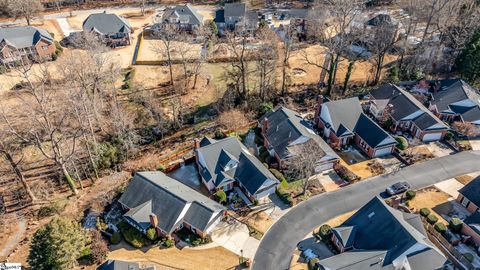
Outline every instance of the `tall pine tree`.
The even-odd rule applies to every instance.
[[[478,29],[472,36],[461,53],[456,60],[456,67],[463,77],[471,83],[480,83],[480,29]]]

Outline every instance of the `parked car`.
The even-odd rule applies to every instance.
[[[388,194],[391,196],[402,193],[408,190],[411,186],[406,182],[399,182],[392,185],[386,189],[387,194]]]

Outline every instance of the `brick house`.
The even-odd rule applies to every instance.
[[[317,107],[315,116],[315,120],[319,129],[332,147],[336,149],[340,149],[351,144],[355,144],[360,149],[369,157],[377,157],[390,154],[394,151],[397,141],[364,113],[357,97],[333,101],[325,101],[323,96],[319,96],[317,100]]]
[[[195,140],[195,154],[197,166],[203,183],[211,193],[221,190],[228,192],[235,190],[245,201],[249,205],[256,201],[263,199],[274,193],[279,181],[256,157],[252,155],[246,147],[235,137],[228,137],[220,140],[216,140],[206,137],[200,141]]]
[[[444,256],[428,238],[419,215],[402,212],[387,205],[381,197],[375,197],[339,226],[332,229],[332,242],[340,253],[319,261],[320,269],[376,269],[380,270],[395,269],[414,269],[431,270],[442,269],[447,260]]]
[[[15,65],[15,63],[23,59],[27,59],[35,61],[49,60],[56,49],[53,37],[45,30],[41,28],[30,26],[15,26],[17,27],[0,28],[0,61],[3,65],[11,67]]]
[[[133,29],[127,20],[121,16],[114,14],[109,14],[104,12],[102,13],[90,14],[83,23],[83,31],[91,32],[97,34],[100,38],[106,45],[114,48],[121,46],[126,46],[131,44],[131,34],[133,33]]]
[[[480,212],[475,212],[475,213],[466,218],[463,222],[462,229],[462,233],[471,236],[476,245],[480,246]]]
[[[159,25],[155,25],[155,27],[159,27],[168,26],[174,27],[180,30],[188,31],[192,31],[197,29],[203,25],[203,17],[194,9],[192,5],[187,4],[185,5],[178,5],[171,8],[167,8],[164,12],[162,17],[162,21]]]
[[[224,33],[227,29],[228,31],[243,32],[243,33],[250,32],[250,33],[258,29],[259,25],[259,14],[257,11],[247,10],[245,3],[226,3],[223,8],[216,11],[215,22],[220,33]]]
[[[211,232],[220,221],[225,214],[225,207],[201,194],[195,190],[161,172],[138,172],[134,177],[118,201],[122,207],[126,211],[123,216],[124,220],[142,233],[146,234],[147,229],[152,227],[156,229],[157,235],[167,237],[179,230],[185,228],[202,237],[204,237]]]
[[[480,127],[480,94],[477,89],[476,89],[461,79],[454,79],[452,80],[443,80],[431,84],[429,95],[430,96],[429,105],[429,109],[442,120],[450,123],[456,121],[471,123],[479,127]]]
[[[457,198],[457,201],[463,205],[470,213],[480,212],[480,177],[477,177],[459,190],[459,194]]]
[[[300,145],[312,141],[316,143],[321,151],[318,154],[318,158],[316,170],[319,173],[328,170],[333,169],[335,164],[339,162],[339,157],[331,147],[317,134],[312,130],[312,124],[305,120],[297,113],[285,107],[279,107],[268,112],[259,119],[259,125],[262,129],[262,135],[264,139],[264,144],[271,156],[275,157],[281,168],[286,168],[287,159],[295,155],[291,150],[292,146]]]
[[[377,88],[370,92],[370,101],[369,110],[371,114],[375,116],[378,120],[383,121],[389,118],[392,122],[391,130],[394,132],[400,131],[409,133],[414,137],[424,142],[435,141],[441,140],[450,128],[446,125],[411,94],[395,85],[391,84],[386,84]]]

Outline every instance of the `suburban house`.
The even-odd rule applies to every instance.
[[[480,212],[475,212],[463,221],[462,232],[467,235],[471,236],[473,241],[477,244],[475,245],[480,245]]]
[[[124,220],[144,234],[148,228],[152,227],[156,229],[158,235],[168,237],[173,233],[183,228],[188,229],[202,237],[204,237],[211,232],[220,221],[224,215],[226,209],[221,205],[178,181],[173,179],[161,172],[140,172],[136,174],[119,200],[120,205],[127,211],[123,216]]]
[[[383,121],[390,119],[392,122],[391,128],[392,132],[409,132],[412,136],[425,142],[441,140],[450,128],[445,124],[410,93],[392,84],[386,84],[370,92],[370,103],[369,110],[378,120]]]
[[[125,18],[115,14],[111,14],[104,12],[89,15],[83,23],[83,31],[90,32],[97,34],[104,43],[109,46],[114,48],[120,46],[125,46],[131,44],[131,34],[133,33],[133,29]]]
[[[438,82],[431,87],[431,98],[429,102],[429,109],[442,120],[448,122],[459,121],[471,123],[480,127],[480,92],[461,79],[455,79],[453,80],[443,80]]]
[[[226,3],[223,9],[218,10],[216,13],[215,20],[214,20],[220,33],[222,33],[226,30],[230,31],[243,32],[252,32],[256,30],[259,25],[260,17],[257,11],[248,11],[244,3]]]
[[[146,268],[141,268],[139,263],[116,260],[108,260],[96,268],[96,270],[155,270],[156,268],[155,266],[145,267]]]
[[[172,26],[178,29],[188,31],[192,31],[198,29],[203,23],[203,17],[199,14],[197,12],[189,3],[185,5],[178,5],[172,8],[167,8],[164,12],[162,18],[162,24],[168,26]]]
[[[195,140],[195,146],[196,160],[202,180],[205,185],[212,193],[221,190],[228,192],[234,190],[241,196],[246,195],[247,204],[266,197],[275,192],[275,188],[280,183],[265,166],[253,155],[249,151],[236,137],[229,137],[220,140],[216,140],[206,137],[202,141]]]
[[[14,66],[16,62],[26,58],[27,59],[35,61],[39,61],[45,59],[50,59],[56,49],[53,38],[46,30],[31,26],[15,26],[17,27],[0,28],[0,60],[3,65],[8,66]]]
[[[459,193],[457,200],[460,203],[471,213],[480,212],[480,177],[477,177],[458,191]]]
[[[260,118],[259,125],[262,129],[262,134],[264,139],[264,143],[271,156],[275,157],[280,167],[285,168],[287,167],[288,158],[296,155],[295,151],[295,147],[306,143],[312,141],[316,143],[321,151],[318,154],[318,158],[316,170],[319,173],[328,170],[333,169],[334,165],[339,161],[339,157],[331,147],[318,135],[312,129],[312,124],[305,120],[296,112],[282,106],[268,112]]]
[[[375,197],[352,216],[339,226],[332,229],[332,241],[340,254],[318,261],[323,269],[335,270],[380,269],[420,269],[424,270],[443,269],[442,267],[447,261],[443,254],[429,240],[419,215],[402,212],[387,205],[381,197]]]
[[[333,101],[324,101],[324,96],[318,96],[315,120],[324,137],[325,137],[333,148],[340,149],[353,143],[369,157],[377,157],[391,154],[394,150],[397,143],[395,139],[379,126],[376,122],[371,119],[364,113],[357,97]]]

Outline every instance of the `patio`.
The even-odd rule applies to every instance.
[[[187,162],[183,164],[178,168],[172,171],[167,175],[174,179],[175,179],[208,197],[210,193],[204,185],[203,185],[199,175],[197,166],[194,161]]]
[[[338,154],[346,163],[350,165],[354,164],[368,160],[368,158],[358,149],[354,147],[350,146],[348,149],[338,153]]]

